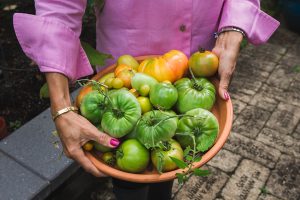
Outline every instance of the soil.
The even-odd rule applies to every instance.
[[[39,93],[41,88],[45,82],[45,78],[43,74],[39,72],[37,65],[24,54],[19,44],[15,35],[12,23],[13,14],[16,12],[21,12],[31,14],[35,13],[33,1],[12,1],[6,0],[0,2],[0,17],[1,21],[0,32],[0,107],[0,116],[3,116],[8,126],[8,132],[11,133],[25,123],[36,116],[51,105],[48,98],[40,98]],[[81,39],[89,43],[93,46],[95,45],[95,21],[94,16],[91,12],[92,9],[88,9],[88,13],[84,18],[83,29]],[[71,86],[69,90],[73,90],[78,86]]]

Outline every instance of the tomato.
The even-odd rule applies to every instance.
[[[83,116],[93,123],[94,124],[98,124],[101,122],[102,116],[107,107],[107,101],[104,95],[97,91],[93,91],[89,93],[84,97],[80,106],[80,111],[82,116]]]
[[[123,81],[124,85],[124,87],[129,88],[130,90],[131,86],[131,80],[134,75],[135,72],[132,70],[124,70],[120,72],[119,72],[117,76],[115,77],[121,79]]]
[[[143,72],[147,74],[152,76],[161,82],[167,80],[173,82],[181,78],[188,68],[188,60],[186,56],[183,52],[176,50],[171,50],[162,56],[154,58],[145,59],[140,65],[138,69],[139,72]]]
[[[174,157],[178,159],[183,161],[183,151],[179,143],[173,139],[170,140],[162,143],[164,147],[162,147],[154,148],[151,152],[151,159],[153,164],[159,172],[165,172],[174,170],[178,168],[176,164],[174,163],[170,157]]]
[[[146,113],[142,116],[137,125],[136,130],[137,139],[147,148],[156,147],[160,141],[167,141],[171,139],[174,135],[177,127],[177,117],[172,117],[171,118],[172,114],[167,112],[157,110],[153,110]]]
[[[139,96],[141,97],[137,97],[137,99],[141,107],[142,113],[143,114],[149,111],[153,110],[152,104],[151,103],[149,99],[150,98]]]
[[[199,151],[204,152],[210,148],[214,143],[217,137],[219,130],[219,125],[217,120],[215,116],[209,111],[200,108],[196,108],[185,113],[188,115],[181,118],[178,123],[178,127],[176,133],[176,138],[183,148],[188,146],[193,147],[193,140],[191,136],[195,137],[196,146]]]
[[[151,104],[160,109],[167,110],[172,108],[172,107],[176,102],[178,97],[178,93],[176,88],[171,84],[170,83],[162,82],[163,83],[158,83],[153,86],[150,90],[150,93],[149,93]]]
[[[183,78],[175,82],[175,86],[178,92],[178,99],[176,104],[176,108],[180,113],[184,113],[192,109],[197,108],[203,108],[209,110],[213,107],[216,97],[215,98],[216,91],[214,85],[205,78],[198,78],[194,80],[194,79]]]
[[[110,77],[106,79],[105,78],[104,83],[109,89],[113,87],[113,85],[112,84],[115,78],[114,77]]]
[[[116,154],[116,158],[117,166],[120,170],[133,173],[138,173],[142,172],[147,168],[150,158],[150,154],[149,152],[138,140],[134,139],[128,139],[123,142],[117,149]]]
[[[79,92],[79,94],[77,95],[75,103],[77,107],[80,107],[83,97],[90,92],[94,90],[93,89],[92,85],[89,84],[89,85],[84,86]]]
[[[92,142],[94,149],[96,149],[97,151],[104,152],[102,153],[112,151],[112,148],[107,147],[97,142],[93,141],[93,144]]]
[[[115,78],[113,79],[111,84],[113,88],[118,89],[122,88],[124,85],[124,83],[122,79],[118,78]]]
[[[83,145],[83,149],[87,151],[91,151],[92,150],[94,146],[92,142],[88,141],[90,142],[88,142]]]
[[[148,95],[150,91],[150,86],[148,85],[142,85],[140,88],[140,95],[145,97],[148,96]]]
[[[130,92],[136,97],[140,96],[139,95],[139,94],[136,89],[133,88],[128,91]]]
[[[119,75],[119,73],[125,70],[132,70],[132,67],[122,64],[120,65],[118,65],[114,71],[115,77]]]
[[[101,157],[101,158],[104,162],[105,163],[110,166],[115,167],[116,163],[116,159],[114,154],[111,152],[106,152],[102,154]]]
[[[188,63],[193,73],[196,77],[208,77],[213,75],[217,72],[219,63],[218,57],[213,53],[211,51],[207,51],[203,49],[200,49],[199,51],[195,53],[189,58],[189,62]]]
[[[132,69],[137,70],[139,66],[139,64],[135,58],[130,55],[123,55],[119,57],[117,61],[117,65],[125,64],[126,65],[132,67]]]
[[[136,74],[132,77],[131,82],[132,87],[138,91],[139,93],[143,90],[144,90],[144,87],[149,87],[151,89],[152,86],[159,82],[154,78],[146,74],[142,73],[134,73]],[[142,91],[144,92],[146,91]]]
[[[175,74],[173,70],[169,67],[169,65],[166,60],[161,57],[156,57],[158,58],[153,58],[145,59],[140,65],[138,69],[138,72],[142,72],[151,76],[158,80],[160,82],[167,80],[173,82],[176,80],[177,74]]]
[[[176,80],[178,80],[183,77],[183,75],[187,72],[188,68],[188,59],[186,55],[182,52],[178,50],[171,50],[163,55],[163,57],[167,62],[168,63],[170,68],[173,70],[175,74],[177,74]]]
[[[109,73],[108,73],[102,76],[98,81],[100,83],[104,83],[106,80],[107,79],[116,77],[115,76],[113,72]]]
[[[141,108],[139,103],[134,95],[127,90],[123,89],[119,89],[108,93],[109,97],[110,107],[103,115],[101,123],[101,127],[102,127],[104,132],[107,133],[113,137],[119,138],[129,133],[134,127],[141,116]]]

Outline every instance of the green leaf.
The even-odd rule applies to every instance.
[[[299,73],[300,71],[300,65],[296,65],[292,67],[292,71],[296,73]]]
[[[95,49],[89,44],[85,42],[81,41],[81,44],[85,52],[86,53],[90,63],[92,66],[96,66],[96,65],[100,66],[104,66],[107,59],[113,59],[112,55],[103,53],[100,52]]]
[[[176,178],[177,176],[178,182],[179,184],[183,184],[185,179],[184,176],[184,174],[178,173],[176,173]]]
[[[164,163],[164,156],[162,152],[158,152],[159,156],[158,154],[157,167],[157,169],[159,173],[162,173],[162,171]]]
[[[40,99],[45,98],[49,98],[49,94],[48,85],[49,84],[45,83],[44,84],[40,89]]]
[[[194,168],[194,173],[193,171],[194,175],[199,176],[206,176],[210,174],[210,171],[208,170],[202,170],[198,168],[196,168],[195,170]]]
[[[197,155],[196,155],[195,159],[194,157],[194,162],[199,162],[202,158],[199,154]]]
[[[177,159],[178,158],[172,157],[170,155],[171,160],[181,169],[186,169],[184,168],[188,167],[188,164],[181,160]]]
[[[189,146],[187,147],[186,147],[183,153],[183,155],[184,157],[188,155],[191,150],[191,147]]]
[[[189,155],[186,155],[185,158],[187,161],[192,161],[193,159],[193,157]]]

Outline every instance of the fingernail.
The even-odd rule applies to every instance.
[[[110,140],[110,144],[113,146],[118,146],[120,142],[119,141],[119,140],[113,138],[113,139]]]
[[[230,97],[228,92],[224,92],[224,97],[226,101],[230,99]]]

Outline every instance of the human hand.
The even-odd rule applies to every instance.
[[[88,172],[98,177],[107,176],[97,169],[93,164],[85,155],[83,151],[82,146],[87,142],[91,140],[95,141],[107,147],[114,148],[118,146],[119,142],[118,140],[113,138],[106,134],[101,132],[85,118],[73,112],[69,112],[60,116],[55,120],[55,124],[61,140],[63,147],[64,154],[68,157],[76,161]]]
[[[241,41],[242,43],[243,36],[241,33],[234,31],[228,31],[220,34],[217,39],[216,42],[215,46],[212,51],[214,53],[218,56],[219,60],[219,64],[218,73],[220,78],[220,82],[218,90],[219,95],[225,100],[228,100],[230,97],[228,91],[228,89],[231,77],[235,69],[236,63],[238,57]]]

